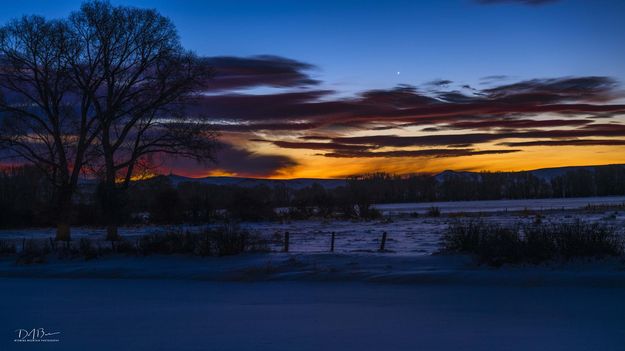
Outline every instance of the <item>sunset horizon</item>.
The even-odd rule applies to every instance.
[[[460,171],[515,171],[555,167],[625,163],[625,63],[617,58],[625,55],[619,39],[625,35],[625,26],[614,15],[625,10],[623,2],[610,1],[600,5],[581,1],[487,1],[457,0],[446,3],[377,2],[306,3],[274,2],[265,7],[254,1],[243,1],[247,6],[233,6],[225,2],[206,4],[191,1],[184,11],[165,1],[123,1],[125,5],[154,8],[175,22],[182,45],[200,56],[215,71],[188,112],[203,123],[205,129],[219,135],[213,162],[198,162],[180,157],[153,155],[157,173],[200,177],[220,175],[265,178],[338,178],[356,174],[383,172],[397,174],[434,173],[449,169]],[[45,4],[34,7],[27,1],[10,5],[0,19],[5,20],[30,12],[50,18],[60,18],[78,6],[80,1],[62,1],[58,7]],[[238,35],[218,35],[232,29],[235,23]],[[298,23],[284,32],[287,23]]]
[[[0,350],[24,350],[28,343],[62,351],[109,350],[359,351],[622,350],[625,344],[625,47],[625,0],[0,0],[0,312]]]

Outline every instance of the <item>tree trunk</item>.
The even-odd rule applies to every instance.
[[[106,239],[110,241],[115,241],[120,239],[118,232],[118,224],[109,222],[107,225],[107,234]]]
[[[106,240],[115,241],[119,239],[118,230],[118,225],[119,203],[117,193],[116,174],[114,166],[114,158],[109,139],[109,134],[107,130],[103,135],[102,143],[103,143],[105,167],[104,192],[104,202],[103,206],[107,230]]]
[[[70,224],[64,221],[58,221],[57,224],[56,232],[56,236],[55,240],[58,241],[70,241],[71,238],[70,233]]]
[[[72,193],[68,188],[63,188],[59,190],[57,203],[56,224],[56,241],[70,241],[71,237],[70,232],[70,221],[71,201]]]
[[[118,227],[119,207],[120,205],[118,199],[116,185],[113,183],[107,181],[105,185],[104,213],[105,217],[107,231],[106,232],[106,240],[115,241],[120,239],[118,232]]]

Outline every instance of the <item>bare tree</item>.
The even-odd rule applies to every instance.
[[[119,201],[119,193],[127,188],[138,169],[153,155],[172,155],[193,158],[199,161],[211,160],[215,135],[195,116],[190,116],[186,108],[192,98],[201,92],[212,73],[211,69],[192,53],[182,48],[175,28],[171,21],[155,11],[128,7],[115,7],[107,2],[95,1],[83,4],[80,11],[73,13],[67,22],[75,42],[80,43],[80,52],[76,55],[86,61],[79,67],[94,67],[95,77],[89,75],[89,80],[98,84],[83,89],[92,104],[100,127],[95,147],[90,154],[93,167],[103,180],[103,206],[107,223],[107,238],[114,241],[118,236],[117,232]]]
[[[48,21],[41,17],[34,16],[12,21],[0,29],[0,116],[2,124],[0,131],[0,146],[3,156],[16,158],[18,162],[30,162],[42,171],[54,187],[54,202],[57,225],[56,240],[70,240],[70,214],[72,197],[76,189],[88,149],[98,134],[99,126],[91,111],[90,98],[77,93],[72,75],[73,58],[71,54],[74,48],[68,38],[67,27],[63,21]]]
[[[91,1],[83,4],[79,10],[63,20],[48,21],[41,17],[27,17],[11,22],[0,29],[0,115],[3,125],[0,135],[0,146],[5,154],[33,164],[44,172],[56,189],[57,239],[68,240],[71,202],[82,171],[89,169],[88,176],[101,176],[103,188],[103,207],[108,225],[107,238],[117,239],[117,224],[120,192],[127,188],[133,178],[154,155],[187,157],[202,161],[211,160],[215,136],[197,116],[190,116],[186,107],[201,91],[213,72],[202,60],[182,48],[174,26],[169,19],[152,10],[112,6],[109,2]]]

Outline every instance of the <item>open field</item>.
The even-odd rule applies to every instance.
[[[487,213],[530,210],[538,211],[549,210],[563,210],[580,209],[590,205],[603,206],[625,204],[625,197],[621,196],[616,196],[612,197],[564,198],[534,199],[506,200],[470,201],[462,201],[411,203],[383,204],[373,206],[385,214],[422,213],[433,207],[439,208],[442,213]]]
[[[372,252],[378,250],[381,237],[385,231],[388,235],[387,250],[403,255],[429,255],[439,250],[441,237],[449,224],[478,216],[486,221],[505,224],[520,223],[532,223],[539,216],[541,221],[548,223],[557,223],[568,222],[578,219],[591,222],[598,222],[625,229],[625,197],[607,197],[601,198],[556,199],[454,202],[415,204],[388,204],[375,206],[387,215],[380,220],[358,221],[333,219],[303,220],[264,222],[243,222],[239,226],[267,240],[272,251],[281,251],[283,246],[281,239],[285,232],[289,232],[291,239],[290,252],[309,253],[328,252],[330,245],[331,232],[336,233],[335,252],[344,253]],[[155,233],[180,232],[198,232],[220,224],[207,225],[147,226],[122,227],[119,234],[131,241],[143,235]],[[46,239],[54,236],[54,230],[50,228],[0,230],[0,239],[8,239],[16,241],[19,245],[23,239]],[[100,241],[105,236],[102,228],[79,227],[73,229],[72,235],[74,239],[85,237]],[[427,217],[426,212],[434,205],[441,209],[441,217]],[[415,213],[416,217],[409,215]]]
[[[39,346],[57,350],[260,350],[494,350],[622,350],[625,340],[625,262],[622,257],[577,260],[536,265],[506,265],[498,269],[478,264],[469,256],[440,254],[442,236],[450,223],[475,219],[504,224],[541,222],[560,223],[579,220],[616,227],[623,234],[625,215],[620,197],[574,202],[576,207],[567,209],[567,203],[551,201],[552,209],[546,209],[543,202],[523,202],[523,209],[515,211],[507,200],[496,206],[486,202],[443,208],[440,217],[426,217],[427,207],[405,207],[376,221],[319,220],[243,223],[239,226],[267,239],[271,252],[222,257],[202,257],[182,255],[150,256],[114,254],[92,260],[51,258],[44,264],[16,264],[14,257],[0,258],[0,310],[1,350],[22,350],[26,345],[14,342],[16,328],[44,328],[60,340]],[[212,226],[124,227],[120,233],[131,242],[146,234],[179,231],[198,232]],[[18,249],[25,238],[48,240],[52,230],[3,230],[0,237],[16,242]],[[106,246],[101,229],[75,228],[74,238],[86,237]],[[285,231],[291,234],[290,253],[280,252]],[[383,232],[387,232],[386,252],[377,252]],[[335,253],[328,253],[331,233],[336,233]],[[485,209],[477,214],[472,208]]]

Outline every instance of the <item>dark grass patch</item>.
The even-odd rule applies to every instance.
[[[246,252],[255,252],[268,251],[267,242],[245,230],[241,230],[237,225],[226,225],[219,228],[212,229],[199,233],[179,233],[155,234],[142,236],[137,243],[137,252],[144,255],[157,254],[186,254],[202,256],[223,256],[240,254]]]
[[[16,247],[15,243],[7,240],[0,240],[0,256],[3,256],[12,255],[16,253]]]
[[[38,264],[47,262],[47,256],[52,250],[51,246],[49,245],[48,241],[39,241],[32,239],[24,240],[22,246],[22,250],[18,253],[16,261],[19,264]]]
[[[578,220],[570,223],[545,224],[541,222],[535,222],[529,225],[521,225],[507,226],[479,221],[458,222],[449,226],[443,238],[444,250],[450,252],[466,253],[474,255],[480,263],[496,266],[504,264],[530,263],[536,264],[548,261],[561,260],[569,260],[577,258],[598,258],[623,255],[623,239],[617,233],[615,228],[598,223],[589,223]]]
[[[7,247],[7,255],[16,255],[16,263],[23,264],[45,263],[50,258],[55,257],[62,260],[69,259],[81,259],[90,260],[113,254],[140,255],[169,255],[220,256],[235,255],[250,252],[265,252],[269,251],[268,241],[261,238],[235,225],[226,225],[198,233],[180,232],[172,232],[161,234],[153,234],[142,236],[133,241],[123,239],[111,242],[95,241],[88,238],[81,238],[76,241],[59,244],[53,241],[32,239],[24,240],[20,251],[16,251],[15,245],[9,242],[0,242],[0,248]]]
[[[441,213],[441,211],[439,207],[433,206],[429,208],[426,213],[426,216],[431,217],[440,217]]]
[[[611,204],[590,204],[586,205],[583,209],[588,212],[593,213],[600,213],[608,211],[614,211],[625,210],[625,202],[621,203]]]

